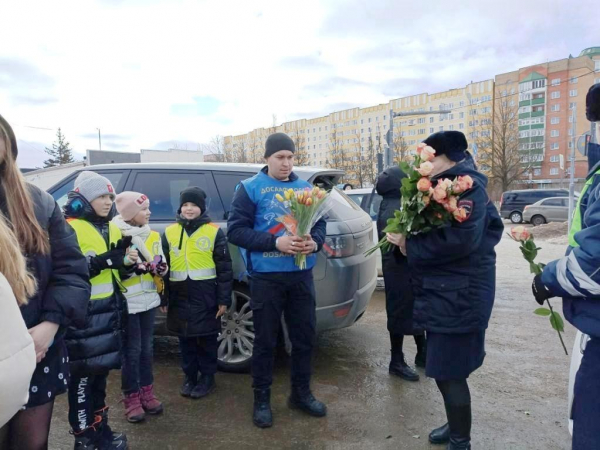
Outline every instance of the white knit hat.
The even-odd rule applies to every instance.
[[[92,201],[101,196],[106,195],[110,195],[112,200],[114,201],[116,196],[114,189],[110,181],[104,177],[91,171],[83,171],[77,177],[74,184],[74,191],[79,193],[91,203]]]

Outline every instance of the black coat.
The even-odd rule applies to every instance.
[[[397,246],[393,246],[392,250],[382,254],[382,266],[385,286],[386,298],[387,328],[391,335],[404,335],[419,334],[423,332],[413,325],[413,297],[408,264],[406,257],[402,254]],[[393,217],[396,210],[400,208],[401,195],[400,191],[402,178],[407,176],[396,166],[392,166],[379,175],[376,185],[376,191],[382,198],[377,219],[377,226],[380,240],[386,234],[382,231],[387,225],[387,220]]]
[[[221,330],[221,320],[216,318],[219,305],[230,306],[232,289],[233,275],[231,259],[225,234],[219,229],[216,236],[213,252],[213,259],[215,263],[217,275],[216,279],[204,280],[192,280],[188,277],[185,281],[175,282],[169,281],[169,273],[164,277],[166,281],[166,298],[168,302],[167,328],[170,332],[183,337],[191,337],[218,334]],[[179,216],[177,220],[183,227],[188,236],[192,235],[198,228],[211,222],[210,217],[204,212],[199,218],[190,221],[183,219]],[[164,253],[170,266],[169,243],[164,233],[162,239]]]
[[[84,327],[80,329],[69,328],[66,335],[66,341],[69,354],[71,371],[76,375],[101,374],[113,369],[119,369],[121,365],[121,351],[123,343],[125,323],[127,316],[127,302],[121,291],[121,287],[115,277],[113,277],[114,293],[108,298],[89,301],[88,316]],[[88,201],[77,192],[70,192],[65,207],[66,217],[86,220],[93,224],[103,236],[108,247],[108,224],[114,214],[114,208],[107,218],[101,218],[96,215]],[[121,278],[126,278],[130,272],[126,269],[120,269]],[[90,276],[93,277],[99,274],[89,265]],[[75,209],[73,205],[82,205]]]
[[[415,323],[428,331],[455,334],[481,331],[487,328],[495,297],[496,256],[494,248],[500,240],[503,230],[503,225],[496,208],[490,200],[486,192],[487,178],[476,170],[472,159],[469,155],[465,160],[437,177],[453,179],[460,175],[470,175],[474,181],[474,186],[459,197],[459,206],[467,206],[470,210],[470,217],[461,223],[454,220],[445,227],[411,237],[407,241],[407,254],[413,280],[413,292],[415,297],[414,316]]]

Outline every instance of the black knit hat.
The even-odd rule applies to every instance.
[[[587,119],[591,122],[596,122],[600,121],[600,83],[591,86],[586,96],[586,115]]]
[[[0,115],[0,127],[4,130],[7,135],[11,147],[11,151],[14,159],[16,159],[18,155],[18,150],[16,138],[12,128],[6,120]]]
[[[267,158],[279,151],[284,150],[288,150],[295,154],[295,145],[293,141],[289,136],[284,133],[274,133],[269,136],[266,141],[265,146],[265,152],[264,157]]]
[[[183,204],[189,202],[193,203],[199,207],[203,213],[206,208],[206,194],[201,188],[193,186],[185,189],[180,193],[180,209]]]
[[[441,131],[431,135],[423,142],[427,145],[432,147],[435,151],[435,156],[446,155],[451,160],[457,162],[462,161],[465,157],[465,152],[468,148],[468,144],[465,136],[462,132],[456,131]]]

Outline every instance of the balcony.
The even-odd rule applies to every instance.
[[[545,103],[545,97],[540,97],[542,98],[535,98],[533,99],[531,104],[534,105],[546,104]]]

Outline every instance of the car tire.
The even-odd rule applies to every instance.
[[[546,219],[541,215],[536,215],[531,218],[530,222],[533,226],[537,226],[542,225],[546,223]]]
[[[509,217],[512,223],[517,224],[522,222],[522,213],[518,211],[514,211],[509,214]]]
[[[246,373],[250,371],[254,341],[254,331],[252,315],[252,311],[250,308],[250,292],[248,286],[240,283],[241,284],[235,284],[232,293],[232,304],[225,315],[223,315],[221,320],[222,330],[218,337],[218,369],[223,372],[238,373]]]

